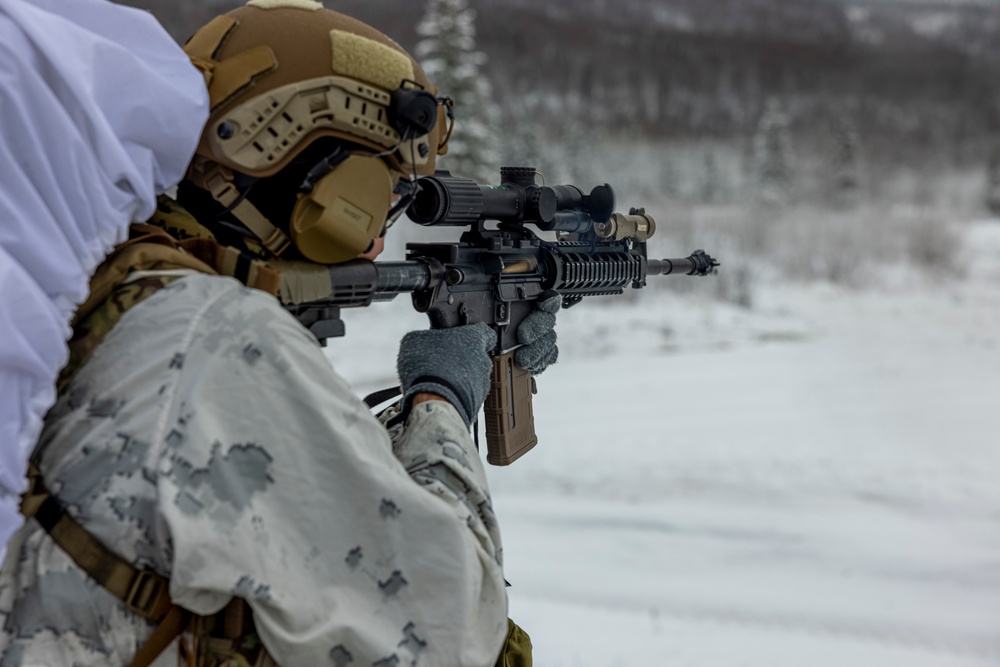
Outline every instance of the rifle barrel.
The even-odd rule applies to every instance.
[[[687,275],[695,275],[704,276],[713,273],[719,263],[702,250],[697,250],[685,259],[647,260],[647,275],[665,275],[673,273],[683,273]]]

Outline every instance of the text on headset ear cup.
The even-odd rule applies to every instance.
[[[373,239],[380,234],[385,223],[393,193],[394,179],[388,166],[380,158],[354,154],[318,180],[311,191],[300,196],[292,212],[289,229],[293,243],[303,256],[312,261],[324,264],[333,264],[353,259],[369,247]]]

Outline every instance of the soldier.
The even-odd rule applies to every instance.
[[[196,665],[494,665],[530,664],[528,638],[507,620],[500,539],[483,468],[468,431],[486,395],[494,334],[485,324],[407,334],[397,360],[404,398],[377,421],[329,366],[315,338],[282,306],[330,294],[324,265],[377,256],[385,227],[408,202],[416,176],[432,172],[449,134],[441,100],[412,57],[379,31],[309,0],[254,0],[216,19],[197,32],[184,48],[207,81],[211,110],[199,147],[175,200],[161,198],[158,211],[97,269],[88,301],[76,313],[70,359],[32,460],[31,488],[21,507],[28,521],[12,540],[0,575],[1,665],[172,665],[178,656]],[[554,359],[553,316],[540,311],[532,324],[536,358]]]

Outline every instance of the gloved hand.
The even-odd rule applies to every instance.
[[[434,393],[448,400],[459,412],[467,426],[471,426],[489,391],[492,363],[489,353],[497,344],[496,333],[485,323],[449,328],[409,332],[401,340],[397,362],[397,368],[403,393],[403,413],[407,415],[414,395],[423,392]]]
[[[522,346],[515,351],[514,361],[517,365],[536,374],[540,373],[558,360],[558,350],[554,328],[556,321],[556,313],[561,309],[562,297],[554,290],[545,290],[535,302],[536,310],[527,316],[517,329],[517,337]]]

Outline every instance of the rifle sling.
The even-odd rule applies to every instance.
[[[367,407],[371,409],[387,401],[401,396],[402,392],[401,388],[397,386],[384,389],[374,392],[366,396],[363,400]]]

